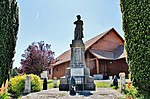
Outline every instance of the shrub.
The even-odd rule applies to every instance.
[[[25,76],[27,75],[17,75],[19,76],[15,76],[15,77],[10,79],[9,84],[9,91],[13,93],[15,93],[16,96],[21,96],[19,95],[23,94],[24,89],[25,87],[24,88],[25,84]]]
[[[15,94],[17,97],[23,94],[25,87],[25,83],[26,75],[17,75],[19,76],[15,76],[15,77],[10,79],[9,86],[9,91],[13,93],[15,93]],[[31,80],[31,91],[34,92],[42,90],[42,81],[39,79],[41,78],[36,75],[30,74]]]
[[[31,88],[32,92],[34,92],[42,90],[42,83],[43,83],[39,76],[33,74],[29,75],[31,76]]]

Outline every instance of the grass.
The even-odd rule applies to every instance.
[[[62,97],[66,95],[65,93],[60,93],[59,96]]]
[[[54,87],[53,80],[48,80],[47,83],[48,90],[49,89]],[[60,82],[60,80],[57,80],[57,88],[59,86]]]
[[[95,83],[97,88],[110,88],[111,87],[109,83],[110,82],[104,82],[98,81],[94,81],[94,83]]]

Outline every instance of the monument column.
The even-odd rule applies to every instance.
[[[81,17],[80,15],[77,15],[77,21],[74,22],[75,26],[76,25],[74,33],[74,39],[72,40],[72,44],[70,44],[71,50],[71,58],[69,67],[66,70],[66,74],[65,76],[60,78],[60,82],[59,89],[61,91],[71,91],[74,87],[72,86],[75,86],[75,89],[76,92],[86,90],[95,90],[95,86],[93,77],[90,76],[90,72],[89,68],[86,67],[85,58],[85,44],[83,42],[82,38],[84,37],[83,34],[83,22],[81,19],[80,21]],[[75,83],[74,85],[71,81],[71,79],[74,79]]]

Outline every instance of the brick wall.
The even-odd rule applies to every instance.
[[[63,76],[64,76],[66,72],[66,68],[69,67],[69,62],[66,62],[64,63],[53,67],[53,77],[57,77],[58,79]]]

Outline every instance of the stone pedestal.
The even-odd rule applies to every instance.
[[[113,86],[113,81],[112,76],[109,76],[110,84],[110,86]]]
[[[45,77],[48,81],[48,74],[47,76],[48,72],[49,71],[44,71],[40,74],[42,79],[45,79]]]
[[[125,86],[126,82],[125,77],[125,73],[121,72],[123,73],[119,73],[120,79],[120,89],[121,93],[124,92],[125,92]]]
[[[54,82],[54,88],[57,88],[57,77],[54,77],[53,84]]]
[[[60,78],[60,82],[59,89],[61,91],[69,91],[70,87],[70,78],[73,77],[74,77],[76,84],[76,91],[91,90],[95,90],[95,86],[93,77],[90,76],[90,72],[89,68],[86,67],[85,60],[85,46],[82,40],[72,40],[72,44],[70,44],[71,50],[71,55],[70,66],[66,69],[66,73],[65,76]]]
[[[24,94],[29,94],[31,91],[31,86],[30,75],[27,75],[26,78],[25,83],[25,87]]]

